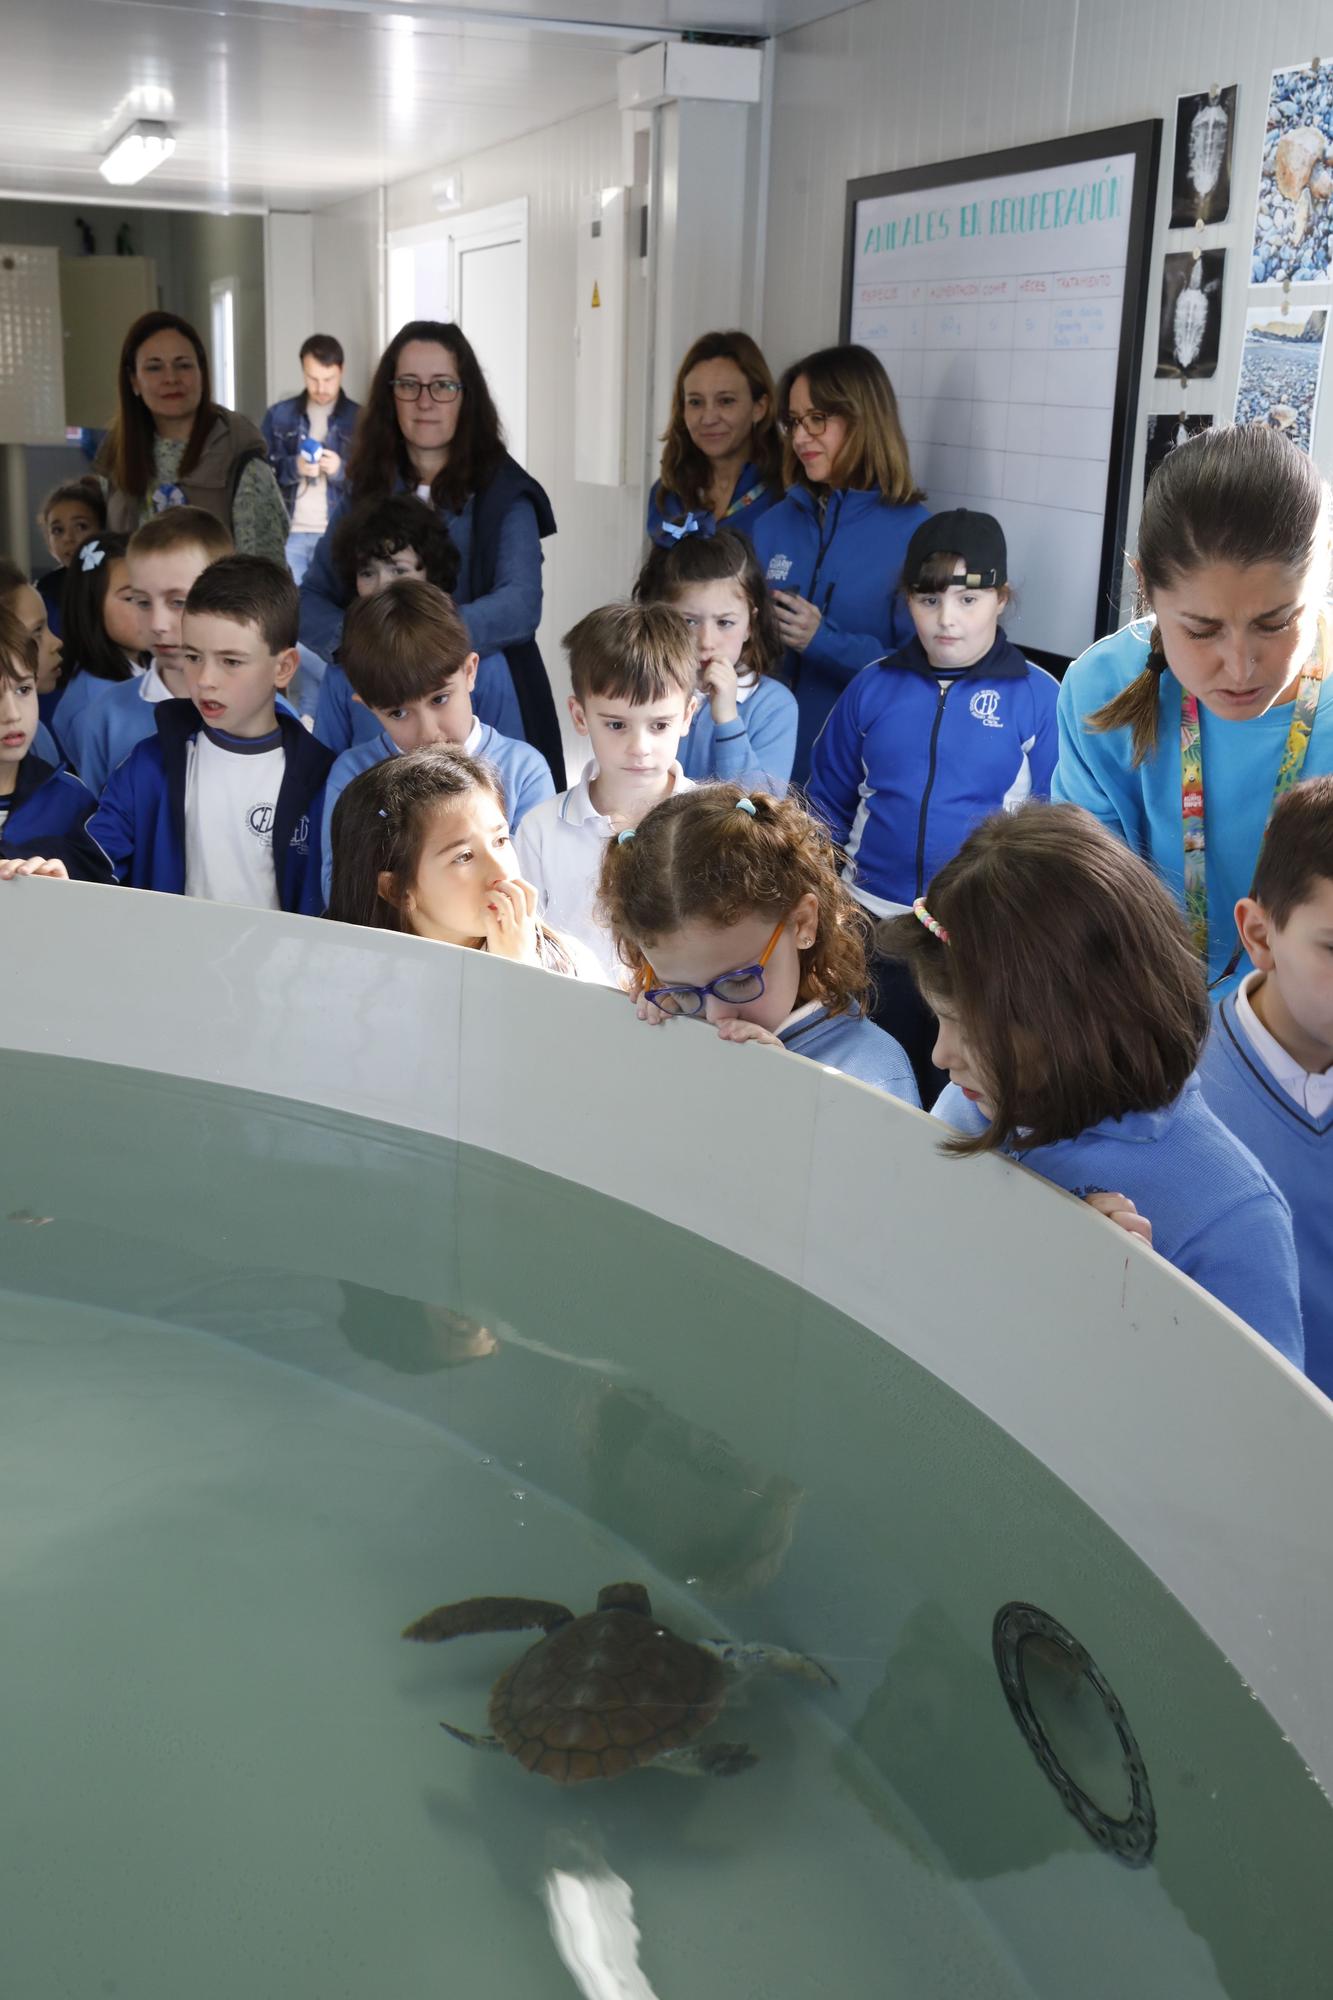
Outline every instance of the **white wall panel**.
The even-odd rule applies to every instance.
[[[1333,53],[1333,22],[1312,0],[1277,0],[1262,8],[1247,0],[1126,0],[1112,8],[1071,0],[999,0],[981,9],[968,0],[939,0],[927,9],[902,0],[866,0],[866,4],[778,39],[776,54],[763,339],[775,373],[798,353],[838,338],[845,192],[848,179],[1155,117],[1163,119],[1163,158],[1147,304],[1149,327],[1155,328],[1163,251],[1192,247],[1192,232],[1167,230],[1176,97],[1236,81],[1240,87],[1231,216],[1202,240],[1228,252],[1220,360],[1215,378],[1188,385],[1154,381],[1155,338],[1146,342],[1131,499],[1130,540],[1140,500],[1138,477],[1146,416],[1186,409],[1228,419],[1234,407],[1270,71]],[[1326,470],[1333,468],[1333,393],[1324,394],[1314,447]],[[1301,302],[1327,303],[1327,291],[1304,286]],[[1281,302],[1275,286],[1263,300]]]

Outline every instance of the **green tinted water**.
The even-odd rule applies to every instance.
[[[452,1994],[654,2000],[1170,1995],[1314,1995],[1328,1986],[1333,1814],[1269,1719],[1169,1595],[1078,1501],[978,1413],[879,1340],[766,1272],[632,1210],[489,1155],[275,1102],[80,1064],[0,1057],[0,1684],[4,1697],[0,1992],[17,2000],[341,2000]],[[586,1610],[601,1583],[643,1579],[661,1616],[684,1634],[778,1640],[834,1667],[837,1694],[755,1683],[719,1726],[760,1753],[743,1778],[693,1782],[649,1770],[611,1784],[562,1790],[449,1740],[436,1720],[484,1729],[488,1683],[527,1640],[492,1636],[426,1649],[399,1640],[402,1625],[439,1601],[487,1592],[551,1596]],[[1044,1606],[1086,1645],[1124,1705],[1150,1776],[1160,1830],[1152,1865],[1133,1871],[1098,1851],[1040,1772],[1005,1706],[990,1650],[994,1612],[1014,1598]],[[1064,1707],[1054,1671],[1051,1738],[1117,1814],[1124,1774],[1084,1682]]]

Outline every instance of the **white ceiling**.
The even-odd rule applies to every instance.
[[[135,117],[164,119],[178,135],[173,159],[119,201],[250,207],[323,205],[552,123],[614,97],[616,58],[669,32],[695,28],[763,36],[837,10],[838,0],[567,0],[564,20],[557,0],[519,0],[444,10],[404,0],[396,11],[367,0],[329,0],[315,8],[294,0],[246,0],[227,6],[200,0],[4,0],[4,114],[0,124],[0,191],[71,198],[112,193],[96,173],[100,156]]]

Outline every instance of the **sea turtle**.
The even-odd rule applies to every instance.
[[[476,1736],[443,1722],[446,1732],[467,1745],[508,1751],[527,1769],[563,1785],[616,1776],[650,1762],[693,1775],[732,1776],[757,1761],[747,1744],[695,1742],[720,1713],[733,1678],[761,1670],[788,1673],[829,1689],[835,1678],[811,1658],[773,1645],[684,1640],[656,1621],[646,1589],[638,1583],[618,1583],[600,1590],[595,1611],[579,1617],[558,1602],[486,1596],[436,1608],[404,1629],[403,1638],[434,1643],[466,1635],[540,1628],[545,1636],[500,1675],[491,1692],[488,1715],[494,1735]]]

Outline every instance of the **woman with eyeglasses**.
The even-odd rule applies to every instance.
[[[906,645],[913,628],[897,592],[903,557],[913,532],[929,515],[913,475],[892,385],[877,357],[863,346],[821,349],[789,367],[778,390],[779,424],[784,440],[785,500],[757,521],[752,539],[766,573],[786,654],[779,671],[796,693],[799,715],[793,782],[803,785],[809,774],[811,747],[838,696],[861,669]]]
[[[460,556],[459,581],[455,595],[474,649],[483,656],[500,652],[508,659],[527,739],[546,757],[558,790],[565,783],[561,736],[555,704],[535,637],[542,609],[542,539],[557,530],[546,491],[506,452],[500,420],[476,355],[459,325],[415,320],[397,332],[378,364],[354,434],[347,467],[347,493],[311,560],[302,587],[302,639],[329,661],[336,650],[349,593],[333,559],[333,534],[341,507],[401,491],[414,492],[436,508]],[[342,678],[331,668],[324,682],[315,732],[328,743]]]
[[[207,353],[198,333],[189,322],[172,313],[157,311],[143,315],[130,327],[122,346],[117,376],[118,410],[98,455],[95,468],[107,483],[107,526],[112,533],[131,535],[142,522],[176,504],[198,507],[220,519],[231,533],[238,552],[271,558],[284,566],[289,521],[261,432],[246,417],[213,402]]]

